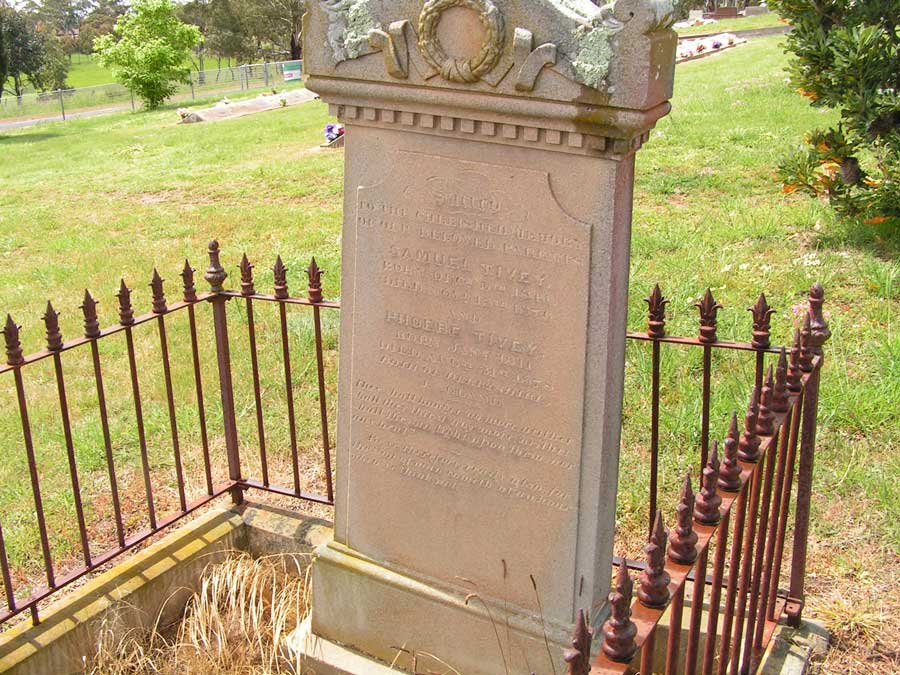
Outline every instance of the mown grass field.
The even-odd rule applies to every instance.
[[[708,285],[722,304],[719,335],[724,338],[749,339],[751,306],[762,289],[775,309],[773,338],[784,343],[794,328],[794,310],[815,280],[825,284],[833,338],[827,346],[815,482],[808,615],[826,620],[838,643],[821,672],[897,672],[900,581],[883,571],[900,565],[900,442],[900,339],[896,324],[900,302],[900,237],[881,226],[850,227],[836,223],[826,207],[797,195],[784,196],[772,173],[780,155],[811,127],[831,121],[832,113],[813,110],[786,85],[780,38],[765,38],[720,55],[679,66],[673,113],[659,124],[639,158],[635,205],[629,327],[640,331],[646,323],[644,298],[657,280],[669,300],[669,332],[694,335],[698,329],[694,303]],[[324,105],[314,104],[224,122],[180,127],[173,109],[76,121],[0,136],[0,307],[22,323],[26,352],[42,348],[42,316],[47,298],[53,298],[66,336],[81,334],[79,306],[85,286],[99,295],[103,324],[115,322],[115,289],[123,275],[135,290],[135,304],[149,312],[149,278],[154,264],[168,280],[170,297],[177,297],[178,275],[187,255],[200,270],[207,239],[220,237],[234,286],[239,255],[245,250],[256,264],[260,288],[270,288],[275,253],[285,256],[293,289],[306,288],[301,271],[314,253],[325,270],[326,297],[339,297],[342,155],[315,151],[328,118]],[[698,454],[700,354],[663,350],[663,508],[672,511],[677,484]],[[8,546],[23,582],[40,570],[28,481],[9,377],[0,380],[0,514]],[[645,517],[649,360],[643,347],[633,344],[628,351],[625,430],[619,514],[619,552],[634,552]],[[52,414],[55,386],[49,363],[28,386],[57,557],[73,561],[78,552],[59,419]],[[97,537],[109,529],[109,506],[103,497],[102,449],[88,363],[76,361],[69,372],[77,453],[88,486],[98,497],[89,504]],[[138,455],[121,340],[104,340],[109,390],[114,391],[115,449],[129,491],[130,528],[141,526]],[[139,345],[140,372],[153,405],[147,419],[154,470],[164,479],[173,473],[154,327],[145,328]],[[199,489],[199,445],[184,317],[173,319],[170,337],[183,362],[174,370],[179,427],[194,490]],[[318,457],[308,315],[291,313],[294,376],[305,457]],[[261,309],[264,336],[261,346],[270,448],[284,459],[287,446],[276,316]],[[713,437],[723,437],[731,409],[745,406],[750,366],[730,357],[717,358],[712,420]],[[237,395],[244,454],[253,471],[255,445],[253,401],[245,385]],[[337,354],[336,323],[332,317],[326,329],[331,400]],[[215,453],[222,453],[213,394],[207,391]],[[211,335],[201,335],[206,382],[212,382]],[[246,351],[237,346],[236,380],[247,385]],[[245,333],[239,306],[230,309],[233,335]],[[164,492],[159,498],[171,507],[175,495]]]
[[[724,19],[713,23],[697,26],[693,26],[677,29],[679,36],[686,36],[699,33],[724,32],[747,30],[775,27],[784,25],[783,21],[778,14],[771,12],[769,14],[731,19]]]

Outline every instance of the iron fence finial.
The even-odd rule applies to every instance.
[[[208,246],[208,252],[210,263],[205,274],[205,279],[210,285],[212,293],[221,293],[224,289],[223,285],[228,276],[220,261],[220,249],[218,241],[212,239]]]
[[[287,269],[284,264],[280,255],[278,255],[273,269],[274,279],[274,294],[277,299],[287,299],[289,296],[289,291],[287,281]]]
[[[132,326],[135,322],[131,298],[131,289],[128,288],[123,278],[120,282],[120,288],[117,294],[118,302],[118,308],[120,324],[124,326]]]
[[[788,369],[788,390],[792,393],[797,394],[802,391],[802,369],[800,365],[801,361],[801,334],[799,328],[795,332],[790,354]]]
[[[802,371],[807,373],[813,371],[813,361],[814,351],[811,321],[811,317],[808,312],[804,318],[803,326],[800,331],[800,357],[799,364]]]
[[[250,262],[245,251],[242,257],[239,267],[241,278],[241,292],[243,296],[251,296],[256,294],[253,278],[253,273],[252,271],[254,267]]]
[[[741,467],[738,460],[739,454],[739,437],[737,413],[733,411],[730,427],[724,445],[724,456],[720,468],[718,480],[718,486],[725,491],[735,492],[741,488]]]
[[[788,366],[786,349],[782,346],[780,353],[775,372],[775,378],[772,411],[779,413],[785,413],[790,409],[790,405],[788,389]]]
[[[567,675],[590,675],[590,661],[593,632],[588,626],[584,610],[580,609],[577,616],[572,638],[571,647],[564,652],[564,659],[568,666]]]
[[[183,270],[180,275],[183,281],[183,298],[185,303],[192,303],[196,302],[198,298],[194,280],[195,269],[191,267],[189,260],[186,259]]]
[[[159,274],[157,269],[154,268],[150,285],[152,293],[152,311],[156,314],[164,314],[167,310],[166,299],[164,293],[164,281]]]
[[[3,332],[4,332],[5,343],[7,359],[7,364],[11,366],[17,366],[24,363],[23,351],[21,346],[20,337],[20,326],[15,323],[9,313],[7,317]]]
[[[771,317],[776,313],[768,304],[764,293],[761,293],[755,305],[747,309],[752,313],[753,319],[752,337],[751,346],[755,349],[768,349],[771,343],[770,338]]]
[[[309,279],[308,290],[308,300],[313,303],[318,303],[322,302],[323,298],[321,278],[323,271],[319,268],[314,256],[311,260],[310,265],[306,271]]]
[[[665,337],[665,308],[669,301],[663,297],[659,284],[655,284],[651,294],[644,300],[648,305],[648,336],[655,338],[661,338]]]
[[[717,342],[717,316],[718,310],[723,309],[723,306],[717,302],[714,298],[710,288],[708,288],[701,300],[695,304],[700,313],[700,328],[699,341],[705,344],[711,344]]]
[[[661,511],[657,511],[651,538],[645,547],[646,561],[646,567],[639,576],[638,598],[645,607],[661,609],[667,605],[670,599],[670,593],[668,589],[671,578],[665,569],[666,551],[669,535],[664,524]]]
[[[98,301],[94,299],[88,289],[86,289],[81,307],[84,315],[84,333],[86,338],[94,339],[100,337],[101,333],[97,309]]]
[[[822,347],[828,340],[831,336],[831,331],[824,316],[823,308],[825,296],[825,292],[823,286],[817,282],[811,287],[808,298],[809,309],[807,314],[810,318],[810,350],[814,355],[819,356],[823,353]]]
[[[625,663],[630,662],[637,649],[635,639],[638,630],[632,619],[631,605],[633,589],[633,583],[627,565],[623,563],[619,565],[614,587],[608,597],[608,602],[611,608],[611,616],[604,624],[602,629],[603,637],[601,648],[608,658],[614,661]]]
[[[752,393],[745,418],[744,431],[741,437],[739,445],[739,458],[745,461],[754,463],[759,461],[760,456],[759,449],[761,441],[757,434],[757,424],[759,415],[760,387],[754,387]]]
[[[774,382],[772,365],[768,369],[760,397],[759,410],[757,418],[756,433],[759,436],[772,436],[774,433],[774,414],[773,410],[774,402]]]
[[[693,514],[695,502],[695,498],[691,483],[690,472],[687,472],[682,487],[679,503],[676,509],[676,527],[670,532],[668,556],[671,561],[679,564],[690,565],[697,559],[697,546],[698,537],[693,527]]]
[[[720,463],[718,453],[718,442],[713,440],[710,456],[707,463],[702,472],[701,489],[695,501],[694,517],[697,522],[707,525],[717,525],[721,519],[720,509],[722,500],[717,491],[720,469]]]
[[[59,313],[55,311],[50,301],[48,301],[43,319],[46,328],[47,350],[55,352],[61,350],[63,346],[63,341],[59,324]]]

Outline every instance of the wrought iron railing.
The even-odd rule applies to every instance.
[[[45,315],[46,349],[25,357],[18,327],[9,316],[4,329],[7,365],[0,365],[0,376],[12,376],[35,512],[45,586],[19,598],[0,522],[0,560],[7,606],[0,614],[0,624],[28,609],[35,624],[40,620],[38,605],[59,590],[225,494],[239,504],[247,491],[258,490],[325,505],[334,505],[328,399],[322,313],[340,307],[340,303],[323,299],[321,272],[314,258],[306,271],[308,286],[305,297],[291,297],[281,257],[274,262],[274,294],[258,293],[247,256],[240,262],[240,290],[227,290],[217,242],[209,246],[208,292],[197,292],[191,265],[183,267],[181,300],[168,303],[160,274],[153,272],[151,313],[135,317],[130,290],[123,280],[118,293],[118,326],[100,329],[96,300],[86,291],[83,304],[84,336],[63,341],[56,312],[49,303]],[[824,292],[818,284],[812,288],[804,324],[789,350],[770,345],[770,309],[763,295],[751,309],[753,321],[751,342],[725,342],[717,338],[718,305],[709,290],[697,305],[700,315],[699,336],[691,338],[666,335],[666,302],[657,286],[648,298],[648,330],[627,335],[634,345],[650,346],[650,394],[648,532],[645,560],[614,559],[618,577],[609,599],[610,620],[604,625],[599,656],[591,660],[592,635],[582,617],[567,659],[570,674],[652,672],[655,651],[665,673],[753,673],[778,621],[785,617],[796,625],[802,614],[822,346],[830,334],[822,312]],[[690,474],[685,478],[673,519],[659,505],[662,349],[702,349],[699,486],[696,497]],[[34,365],[52,359],[56,393],[54,406],[61,418],[71,494],[76,515],[80,560],[61,569],[53,558],[29,410],[26,376]],[[103,441],[103,462],[116,542],[98,554],[87,523],[69,409],[64,355],[89,350],[89,364]],[[299,438],[288,312],[299,305],[312,313],[315,383],[323,491],[306,484]],[[111,431],[110,402],[104,378],[107,363],[100,346],[123,337],[141,474],[129,502],[144,524],[137,528],[134,513],[126,520]],[[287,420],[287,485],[276,480],[264,417],[266,376],[261,368],[257,312],[258,303],[275,303],[278,313],[277,339]],[[710,438],[713,354],[717,349],[748,355],[754,371],[751,400],[741,428],[737,413],[721,446]],[[161,371],[174,481],[160,481],[152,470],[144,419],[142,384],[147,370]],[[203,494],[195,498],[187,492],[178,419],[184,407],[173,386],[172,363],[190,368],[202,459]],[[249,373],[240,383],[252,389],[253,446],[258,458],[242,457],[232,371],[236,322],[245,325]],[[217,387],[216,424],[221,413],[221,433],[211,434],[203,365],[204,347],[198,307],[211,305]],[[172,359],[168,324],[176,314],[186,315],[190,356]],[[155,324],[161,363],[155,369],[136,348],[135,331]],[[228,478],[216,480],[221,467],[211,451],[222,440]],[[160,516],[160,492],[174,493],[172,513]],[[631,570],[640,572],[637,597],[633,597]],[[779,588],[782,570],[789,571],[790,587]],[[663,629],[667,631],[665,649],[655,650]],[[792,555],[787,555],[790,529],[794,529]],[[242,309],[232,307],[230,326],[227,304],[243,303]],[[793,524],[790,499],[796,489]]]

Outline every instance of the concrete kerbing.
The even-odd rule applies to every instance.
[[[255,557],[285,555],[285,570],[301,574],[309,564],[315,547],[331,538],[332,531],[329,522],[270,506],[248,503],[237,508],[218,508],[172,531],[156,543],[128,558],[42,611],[42,623],[36,627],[25,621],[0,634],[0,672],[12,675],[65,675],[83,672],[84,659],[94,653],[99,627],[122,634],[130,630],[148,630],[157,625],[170,625],[180,619],[186,601],[197,588],[207,566],[221,561],[236,551],[248,552]]]
[[[778,628],[765,655],[759,671],[759,675],[805,675],[808,671],[811,662],[827,652],[830,642],[830,633],[821,622],[804,620],[802,626],[796,629],[783,625]]]

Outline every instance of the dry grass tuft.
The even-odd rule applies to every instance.
[[[244,554],[208,568],[203,578],[201,589],[188,600],[183,621],[173,630],[160,627],[146,635],[118,637],[108,627],[101,631],[94,661],[85,672],[91,675],[133,675],[151,673],[162,675],[278,675],[297,671],[282,652],[282,642],[303,620],[309,608],[308,580],[305,574],[285,574],[285,558],[266,558],[255,560]]]

